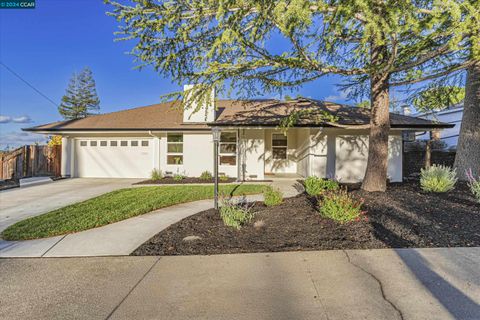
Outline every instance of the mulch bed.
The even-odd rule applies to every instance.
[[[134,251],[131,255],[172,255],[213,254],[335,249],[363,249],[380,248],[480,246],[480,205],[476,202],[465,184],[459,184],[455,190],[445,194],[429,194],[421,191],[416,181],[389,185],[386,193],[367,193],[359,190],[358,186],[348,186],[349,190],[365,200],[364,207],[367,211],[367,220],[352,222],[343,225],[320,216],[316,209],[318,205],[316,199],[302,195],[284,200],[281,205],[274,207],[266,207],[261,203],[254,203],[255,216],[252,222],[238,230],[224,226],[218,212],[211,209],[186,218],[157,234]],[[181,239],[188,236],[198,236],[202,239],[185,242]],[[264,227],[254,227],[254,222],[262,220]]]
[[[6,180],[0,180],[0,191],[5,190],[6,190],[14,188],[19,187],[19,183],[18,180],[10,179]]]

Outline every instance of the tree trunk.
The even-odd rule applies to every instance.
[[[478,61],[467,69],[467,74],[463,114],[454,166],[457,170],[457,175],[460,180],[467,180],[466,171],[471,169],[475,177],[480,176],[480,61]]]
[[[389,75],[375,72],[371,77],[371,105],[370,126],[369,141],[368,158],[366,171],[362,186],[363,190],[371,192],[378,191],[382,192],[386,191],[388,151],[388,136],[390,128],[389,109]],[[387,57],[387,50],[385,46],[376,46],[372,45],[372,64],[375,66],[381,66]]]

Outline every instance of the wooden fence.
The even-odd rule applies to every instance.
[[[6,180],[9,179],[20,179],[25,177],[44,176],[52,176],[57,177],[61,175],[61,145],[54,146],[40,145],[42,146],[32,145],[28,145],[0,155],[0,179]]]

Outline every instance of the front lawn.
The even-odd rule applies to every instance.
[[[214,186],[172,186],[128,188],[115,191],[81,202],[21,221],[9,227],[3,231],[2,236],[5,240],[25,240],[49,237],[81,231],[102,226],[176,204],[211,198],[213,198]],[[256,184],[245,184],[241,185],[224,185],[219,187],[220,194],[237,195],[261,193],[265,186]]]

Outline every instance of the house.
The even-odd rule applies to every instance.
[[[32,132],[62,135],[62,175],[73,177],[147,178],[154,168],[166,173],[181,173],[188,176],[199,176],[205,170],[212,172],[214,163],[212,136],[212,127],[219,127],[221,131],[219,154],[219,173],[242,180],[263,180],[273,175],[286,174],[305,177],[311,175],[335,178],[344,182],[354,182],[362,180],[366,168],[368,151],[368,129],[358,129],[369,123],[369,110],[310,99],[283,101],[269,99],[243,100],[215,100],[213,96],[200,106],[182,106],[182,102],[168,102],[74,120],[57,122],[25,129]],[[388,175],[391,181],[402,181],[402,130],[423,131],[446,128],[450,125],[397,114],[391,114],[391,129],[389,141]],[[295,112],[309,110],[285,134],[278,128],[281,120]],[[319,120],[324,113],[338,117],[333,124]]]
[[[434,113],[431,112],[414,114],[413,116],[420,118],[452,124],[453,126],[444,130],[441,132],[435,132],[433,138],[445,142],[447,148],[452,149],[456,149],[457,144],[463,115],[463,105],[456,105]],[[416,140],[430,140],[430,132],[425,132],[416,136]]]

